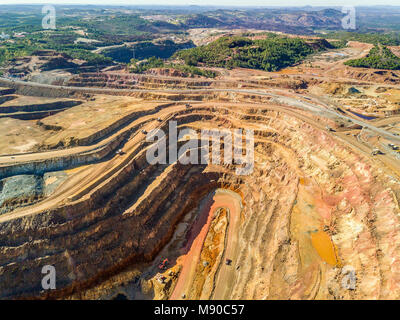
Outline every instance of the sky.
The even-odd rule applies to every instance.
[[[306,5],[317,6],[338,6],[351,5],[356,6],[360,5],[364,6],[375,5],[394,5],[400,6],[400,0],[0,0],[0,4],[20,4],[37,3],[41,4],[45,3],[60,4],[85,4],[108,5],[147,5],[151,4],[158,5],[199,5],[232,6],[302,6]]]

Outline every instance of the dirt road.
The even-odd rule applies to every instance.
[[[195,276],[196,267],[198,263],[202,263],[199,260],[205,238],[206,238],[209,227],[216,211],[222,208],[226,209],[229,214],[229,221],[228,234],[225,243],[225,249],[224,256],[222,260],[229,259],[233,261],[231,266],[221,265],[214,285],[214,298],[223,298],[229,290],[229,286],[225,285],[231,280],[236,257],[237,242],[239,227],[240,215],[242,207],[242,201],[240,196],[232,191],[223,189],[217,189],[214,193],[207,198],[204,204],[199,210],[199,217],[194,225],[190,234],[191,238],[188,239],[188,244],[190,244],[190,248],[183,248],[188,253],[178,258],[178,263],[182,265],[182,270],[174,290],[170,298],[171,300],[184,299],[191,289],[191,285]],[[203,224],[204,217],[207,217],[206,223]]]

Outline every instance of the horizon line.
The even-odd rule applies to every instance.
[[[222,7],[226,8],[233,7],[248,7],[271,8],[304,8],[308,7],[315,8],[322,8],[343,7],[343,5],[306,5],[308,4],[302,5],[261,5],[255,4],[241,5],[237,4],[225,5],[205,4],[201,5],[195,4],[164,4],[160,3],[146,4],[128,4],[124,3],[116,4],[106,4],[84,3],[72,3],[64,2],[66,3],[45,2],[23,3],[15,3],[11,2],[9,3],[0,3],[0,6],[5,5],[19,6],[32,5],[41,5],[45,4],[50,5],[59,5],[89,6],[108,7],[149,7],[153,6],[174,7]],[[400,7],[400,4],[368,4],[366,5],[354,5],[354,7]]]

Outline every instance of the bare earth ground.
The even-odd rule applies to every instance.
[[[45,185],[55,185],[43,198],[27,200],[23,205],[7,198],[7,211],[0,216],[0,290],[3,297],[15,297],[29,291],[28,296],[46,297],[36,290],[43,261],[56,265],[62,286],[52,297],[67,299],[111,299],[120,294],[130,299],[385,299],[400,297],[399,261],[399,241],[400,153],[388,144],[400,145],[400,118],[399,114],[400,93],[399,72],[380,72],[343,66],[345,60],[366,55],[370,45],[353,42],[349,47],[315,55],[300,65],[272,73],[245,69],[221,70],[222,76],[205,88],[191,88],[190,80],[170,77],[148,77],[141,85],[152,89],[100,92],[82,87],[93,98],[85,99],[75,93],[81,104],[39,119],[21,120],[8,117],[0,118],[0,170],[2,180],[23,174],[43,177]],[[238,176],[235,172],[236,165],[183,165],[176,163],[165,165],[149,165],[144,155],[150,144],[144,140],[148,131],[158,128],[167,129],[169,120],[176,120],[181,128],[253,129],[255,133],[255,170],[248,176]],[[348,266],[355,270],[357,276],[355,288],[349,290],[341,284]],[[17,91],[18,98],[0,105],[22,105],[46,99],[23,96]],[[211,31],[192,30],[192,37],[205,41],[203,32],[208,32],[207,37],[218,36],[218,30]],[[26,248],[31,248],[31,255],[20,258]],[[164,270],[159,265],[166,257],[168,261]],[[62,89],[49,86],[55,92]],[[378,149],[382,154],[372,155]]]

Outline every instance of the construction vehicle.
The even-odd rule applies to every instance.
[[[164,259],[159,265],[158,268],[161,270],[166,270],[169,262],[168,259]]]
[[[326,130],[331,132],[335,132],[335,130],[329,126],[326,126]]]
[[[399,150],[399,147],[391,143],[389,143],[388,146],[393,150]]]
[[[165,284],[165,283],[167,279],[165,276],[161,275],[159,275],[157,280],[158,280],[160,284]]]
[[[378,149],[374,149],[371,153],[371,155],[375,156],[378,155],[383,155],[384,153]]]

